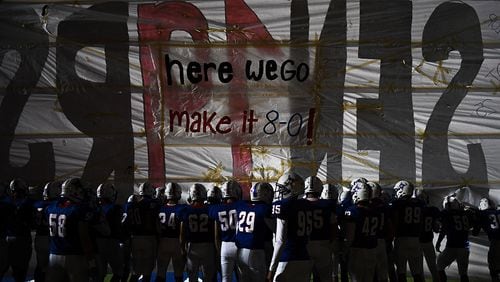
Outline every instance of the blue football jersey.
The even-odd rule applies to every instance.
[[[355,229],[354,238],[351,247],[356,248],[362,248],[371,249],[377,247],[377,233],[379,229],[380,219],[380,214],[376,213],[373,209],[368,206],[362,206],[354,205],[347,209],[345,213],[345,221],[350,222],[355,224]]]
[[[423,214],[424,202],[418,199],[413,198],[409,199],[397,199],[392,202],[391,209],[391,213],[393,217],[393,223],[395,226],[395,232],[396,237],[419,237],[422,231],[423,219]]]
[[[210,242],[214,242],[214,221],[209,216],[208,206],[203,204],[204,205],[189,205],[184,208],[181,213],[181,220],[184,225],[185,237],[186,242],[205,243]]]
[[[480,211],[479,215],[480,223],[481,228],[486,232],[490,241],[493,240],[500,240],[500,210],[493,209],[490,209],[486,210]]]
[[[129,202],[125,205],[124,212],[124,222],[125,226],[128,230],[131,235],[148,236],[157,235],[158,231],[158,213],[160,208],[158,203],[156,200],[149,198],[143,198],[142,200],[135,202]]]
[[[217,223],[220,228],[220,237],[221,241],[228,242],[235,242],[236,231],[237,215],[236,208],[238,201],[228,204],[223,203],[209,206],[209,215],[213,220],[217,222]]]
[[[423,220],[422,231],[420,237],[420,242],[425,243],[433,242],[434,234],[433,226],[434,227],[439,219],[440,214],[440,210],[436,207],[432,206],[425,206],[423,209]]]
[[[99,206],[100,212],[104,217],[110,229],[110,233],[109,236],[103,236],[102,234],[98,234],[97,237],[103,237],[117,239],[122,239],[123,237],[122,219],[123,211],[122,207],[120,205],[112,203],[106,203]]]
[[[287,222],[287,239],[284,245],[279,262],[283,262],[299,260],[309,260],[309,255],[306,248],[310,234],[312,230],[312,214],[308,207],[308,203],[303,199],[294,199],[288,198],[283,200],[274,202],[273,205],[273,212],[274,216]]]
[[[7,229],[10,224],[10,222],[13,218],[14,212],[14,205],[11,204],[6,197],[2,197],[4,198],[0,198],[0,240],[4,239],[7,234]]]
[[[13,218],[9,221],[10,223],[7,227],[7,236],[24,237],[31,237],[31,230],[33,226],[34,218],[33,219],[34,212],[33,201],[28,198],[19,199],[9,198],[8,200],[14,208]]]
[[[331,225],[335,217],[335,211],[336,207],[334,202],[328,200],[320,199],[316,201],[307,201],[308,210],[310,211],[311,219],[312,222],[311,227],[310,240],[316,241],[317,240],[331,240]]]
[[[238,217],[235,240],[237,248],[256,249],[264,249],[265,242],[269,240],[269,235],[271,231],[265,221],[271,219],[271,206],[262,202],[247,202],[241,201],[237,203],[236,207],[237,219]]]
[[[473,219],[470,213],[463,210],[443,210],[441,213],[442,232],[446,235],[447,240],[446,247],[453,248],[469,248],[469,232],[473,225]]]
[[[52,203],[46,208],[46,214],[49,225],[50,247],[50,253],[60,255],[83,255],[84,253],[79,231],[79,222],[89,222],[95,214],[86,204],[78,204],[69,202],[64,199],[60,200]]]
[[[163,204],[160,208],[158,216],[161,224],[160,236],[166,238],[179,238],[180,230],[181,215],[182,209],[186,207],[186,205],[180,204],[173,205]]]
[[[52,201],[48,201],[40,200],[42,201],[38,201],[34,202],[34,228],[37,236],[48,236],[49,234],[49,227],[46,215],[46,209],[49,205],[53,203]]]
[[[380,239],[386,239],[387,235],[387,225],[388,223],[391,219],[391,215],[389,205],[385,203],[382,199],[378,198],[375,198],[371,200],[371,207],[375,213],[379,216],[377,232],[377,238]]]

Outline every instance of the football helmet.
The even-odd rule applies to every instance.
[[[175,200],[177,201],[181,199],[182,191],[182,190],[181,186],[177,183],[173,182],[168,182],[165,189],[165,198],[168,200]]]
[[[207,191],[204,185],[199,183],[196,183],[192,185],[189,190],[188,202],[193,203],[191,202],[198,201],[205,201],[207,198]]]
[[[147,181],[145,182],[140,184],[140,185],[138,189],[138,195],[141,196],[153,197],[154,193],[155,193],[155,189],[151,183]]]
[[[237,181],[233,180],[230,180],[226,182],[221,186],[222,199],[231,198],[232,198],[236,200],[240,200],[242,196],[242,189],[240,185]]]
[[[33,200],[34,201],[39,201],[43,199],[43,188],[39,186],[30,186],[29,189],[29,198]]]
[[[341,192],[340,190],[339,201],[341,204],[349,199],[353,200],[352,199],[352,196],[353,194],[349,188],[345,187],[344,186]]]
[[[61,187],[61,192],[60,196],[68,199],[75,202],[81,202],[85,200],[87,196],[84,185],[83,184],[81,179],[79,178],[70,178],[63,182],[63,183]]]
[[[250,200],[253,201],[261,201],[265,203],[269,204],[272,202],[273,198],[273,189],[272,185],[266,182],[257,182],[250,190]]]
[[[496,209],[496,205],[495,204],[491,199],[487,198],[481,198],[479,204],[479,210],[483,210]]]
[[[367,181],[369,182],[365,183],[371,188],[372,192],[372,198],[380,198],[382,193],[382,187],[376,182]]]
[[[293,196],[298,196],[304,193],[304,182],[301,176],[293,172],[289,172],[284,174],[278,179],[274,193],[274,201],[281,200]]]
[[[358,188],[354,193],[352,197],[354,205],[362,201],[367,201],[371,199],[372,197],[372,192],[371,188],[367,184],[360,182],[359,182],[355,184]]]
[[[222,198],[222,194],[221,189],[217,186],[213,186],[207,189],[207,204],[218,204],[220,203]]]
[[[460,210],[462,207],[461,202],[454,196],[446,196],[444,199],[443,204],[443,208],[446,210]]]
[[[60,196],[61,192],[61,185],[62,183],[58,181],[52,181],[54,182],[49,182],[44,186],[43,193],[43,200],[48,201],[52,201],[56,199]]]
[[[358,177],[360,178],[356,178],[351,181],[350,186],[352,188],[354,187],[356,183],[360,182],[364,184],[365,184],[369,181],[367,179],[363,177]]]
[[[156,199],[161,202],[165,199],[165,186],[160,186],[155,188],[155,192],[153,198]]]
[[[394,189],[396,192],[396,198],[408,197],[412,197],[414,192],[414,185],[410,182],[405,180],[401,180],[394,185]]]
[[[355,183],[354,183],[353,187],[352,185],[350,191],[354,194],[357,190],[362,189],[369,184],[359,181]]]
[[[106,199],[112,202],[115,202],[117,197],[117,191],[112,183],[106,182],[101,184],[100,184],[97,189],[96,194],[98,199]]]
[[[319,196],[321,193],[323,189],[323,184],[321,180],[318,177],[314,176],[310,176],[305,179],[304,184],[305,187],[304,194],[312,193],[316,193]]]
[[[127,203],[133,203],[137,202],[137,196],[133,194],[131,195],[127,198]]]
[[[467,186],[464,186],[460,188],[456,190],[455,189],[454,195],[459,201],[463,203],[467,203],[470,202],[471,196],[471,188]]]
[[[337,200],[339,196],[339,188],[343,188],[338,184],[324,184],[323,187],[320,198],[322,199],[333,200]]]
[[[415,196],[416,198],[421,200],[427,204],[428,204],[430,200],[429,199],[429,195],[423,190],[425,189],[415,189]]]
[[[27,196],[29,192],[29,188],[28,185],[25,180],[24,180],[20,178],[14,178],[10,183],[9,188],[11,195],[23,196]]]

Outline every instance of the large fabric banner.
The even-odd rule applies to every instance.
[[[463,186],[469,186],[471,203],[500,187],[500,74],[500,5],[495,1],[372,1],[320,0],[316,1],[202,0],[184,1],[67,3],[58,1],[4,2],[0,7],[0,181],[21,177],[34,185],[78,175],[94,185],[111,179],[120,190],[122,200],[132,192],[134,185],[149,179],[157,186],[173,180],[186,187],[195,182],[216,185],[230,178],[240,181],[246,188],[258,181],[274,182],[285,171],[294,170],[304,177],[317,174],[325,183],[346,183],[361,176],[390,188],[399,179],[407,179],[439,195]]]

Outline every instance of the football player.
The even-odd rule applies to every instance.
[[[421,244],[422,252],[429,270],[432,276],[433,282],[438,282],[439,278],[437,273],[436,262],[436,255],[433,243],[434,236],[434,232],[439,232],[439,220],[440,210],[436,207],[430,205],[429,197],[426,192],[422,189],[416,189],[415,194],[416,198],[421,200],[424,204],[423,211],[423,220],[422,231],[419,239]]]
[[[222,193],[219,187],[214,185],[207,188],[207,199],[205,203],[209,208],[209,217],[210,215],[210,209],[217,206],[221,204],[222,198]],[[221,262],[220,251],[221,241],[218,232],[218,225],[216,222],[215,229],[215,244],[216,250],[214,259],[216,262],[216,271],[213,282],[217,282],[217,277],[219,273],[222,278]],[[210,218],[215,221],[215,216]]]
[[[139,186],[137,198],[126,204],[124,211],[124,222],[126,227],[129,231],[131,237],[130,241],[132,273],[130,280],[132,282],[138,281],[139,277],[143,275],[143,281],[149,281],[156,262],[157,238],[159,231],[159,221],[158,217],[159,209],[159,204],[153,197],[155,190],[150,182],[144,182]]]
[[[346,241],[345,234],[345,214],[348,208],[354,206],[352,197],[351,188],[343,187],[343,185],[339,191],[339,204],[337,205],[336,212],[337,220],[339,228],[338,236],[339,248],[337,252],[338,254],[338,263],[340,267],[340,281],[345,282],[349,282],[348,259],[349,259],[347,246],[345,242]]]
[[[8,249],[7,253],[9,266],[12,268],[14,280],[17,281],[25,281],[28,269],[32,251],[32,243],[31,230],[33,226],[33,219],[34,211],[33,202],[28,196],[29,188],[26,182],[22,179],[15,179],[10,182],[9,188],[10,196],[7,201],[9,202],[14,209],[13,217],[9,220],[10,224],[7,225],[7,239]]]
[[[306,216],[312,216],[311,230],[307,247],[311,259],[313,264],[313,273],[316,281],[332,281],[333,264],[331,247],[331,242],[334,241],[337,235],[337,223],[335,213],[336,205],[331,201],[320,198],[323,188],[323,183],[317,176],[308,176],[305,181],[305,188],[304,192],[308,205]]]
[[[346,243],[349,250],[349,254],[348,267],[351,281],[355,281],[372,282],[374,279],[376,262],[377,232],[379,225],[380,215],[373,210],[370,205],[371,193],[371,188],[365,183],[359,182],[355,184],[355,191],[353,195],[353,201],[354,205],[348,208],[345,212],[345,221]]]
[[[342,272],[347,272],[345,266],[344,259],[346,252],[344,241],[345,236],[343,236],[342,232],[336,232],[336,236],[331,243],[331,247],[333,267],[332,266],[333,280],[336,282],[339,280],[340,274]],[[339,226],[339,218],[338,213],[340,209],[340,205],[337,205],[338,200],[339,196],[339,191],[342,192],[344,188],[339,184],[324,184],[322,192],[320,197],[321,199],[330,201],[330,205],[335,206],[335,216],[337,219],[337,230]],[[339,273],[339,266],[342,266],[342,271],[341,269]]]
[[[273,222],[271,218],[271,204],[273,196],[273,188],[269,183],[263,182],[257,182],[250,190],[250,202],[239,201],[236,205],[237,219],[237,231],[235,237],[235,243],[237,247],[238,264],[240,271],[240,281],[244,282],[257,281],[264,281],[266,277],[266,262],[265,243],[270,239],[271,231],[270,229]]]
[[[123,241],[121,245],[124,265],[123,280],[127,281],[130,275],[131,271],[131,249],[130,242],[131,240],[130,231],[127,225],[127,217],[125,213],[122,216],[122,228],[123,232],[122,237],[123,237]],[[128,197],[126,203],[124,206],[124,209],[128,203],[137,202],[138,196],[134,193]]]
[[[380,215],[378,227],[376,232],[377,236],[377,240],[376,255],[377,259],[376,261],[375,270],[377,281],[387,281],[388,277],[388,265],[387,250],[386,241],[392,242],[393,236],[392,221],[391,223],[390,216],[389,207],[387,203],[383,200],[382,195],[382,188],[378,183],[374,182],[367,182],[367,184],[370,188],[372,192],[372,197],[370,203],[372,208],[376,213]]]
[[[499,226],[500,218],[500,210],[498,210],[494,202],[488,198],[481,198],[479,205],[479,212],[480,227],[487,233],[490,244],[489,248],[487,262],[488,260],[488,266],[492,282],[500,282],[500,224]]]
[[[181,250],[186,254],[188,277],[190,282],[198,281],[198,272],[201,266],[203,272],[203,282],[210,282],[215,278],[216,268],[215,258],[214,231],[215,223],[209,216],[208,206],[204,203],[207,199],[207,191],[204,185],[196,183],[189,188],[188,205],[184,208],[181,215],[181,221],[180,236]]]
[[[222,204],[218,205],[212,205],[209,209],[209,216],[216,222],[215,233],[217,251],[220,255],[220,261],[222,281],[232,281],[233,271],[235,269],[237,256],[237,248],[235,244],[236,226],[237,219],[236,210],[236,205],[237,201],[241,200],[242,192],[240,184],[237,181],[231,180],[224,183],[221,187]]]
[[[46,274],[49,260],[49,227],[46,215],[46,208],[52,203],[58,199],[60,195],[62,182],[57,181],[46,183],[42,191],[42,200],[34,202],[34,218],[35,240],[34,244],[36,255],[36,260],[37,262],[34,273],[34,277],[35,281],[45,281]]]
[[[396,198],[392,203],[391,211],[392,221],[395,230],[394,251],[396,262],[398,281],[406,281],[407,264],[408,262],[414,281],[424,281],[423,272],[423,259],[419,239],[422,231],[423,221],[423,211],[424,203],[420,200],[413,197],[414,193],[414,185],[407,180],[401,180],[395,184],[394,189],[396,192]]]
[[[0,256],[0,281],[2,281],[4,275],[8,268],[8,257],[7,255],[8,251],[8,247],[6,239],[7,235],[7,227],[10,223],[9,221],[13,218],[14,208],[12,204],[8,201],[7,192],[8,183],[0,183],[0,254],[4,254]]]
[[[307,249],[307,244],[311,229],[310,228],[311,223],[307,215],[307,202],[303,199],[298,199],[298,196],[303,194],[304,190],[304,181],[297,173],[289,172],[281,176],[276,183],[275,198],[279,200],[273,203],[273,215],[277,218],[276,223],[276,231],[273,255],[267,278],[276,281],[309,281],[312,270],[312,266]]]
[[[165,199],[161,206],[158,214],[161,226],[160,239],[158,248],[157,267],[157,281],[165,281],[167,270],[171,260],[173,266],[175,282],[179,282],[183,281],[183,274],[185,263],[185,258],[181,252],[181,247],[179,239],[180,233],[180,218],[182,210],[186,205],[178,204],[182,194],[182,188],[178,183],[172,182],[168,182],[164,191],[164,195],[161,197]]]
[[[120,245],[123,240],[122,223],[121,225],[123,211],[121,206],[115,202],[118,194],[113,184],[107,182],[99,185],[97,189],[97,202],[100,213],[104,216],[110,230],[108,234],[97,233],[97,239],[96,239],[99,256],[99,281],[103,281],[107,271],[108,263],[113,273],[111,281],[120,281],[123,277],[124,267],[123,256],[117,255],[123,251]]]
[[[460,277],[460,281],[468,281],[469,250],[469,234],[475,223],[474,215],[469,211],[465,210],[461,202],[455,196],[446,196],[443,202],[443,209],[441,213],[441,228],[435,248],[438,253],[437,260],[437,269],[440,281],[441,282],[446,282],[447,278],[445,270],[452,263],[456,260]],[[440,251],[441,243],[445,236],[447,240],[445,248],[442,252]]]
[[[80,178],[71,178],[63,182],[61,189],[60,199],[54,202],[47,207],[46,212],[49,224],[50,247],[49,264],[46,281],[89,281],[89,267],[95,267],[95,259],[93,245],[90,238],[89,223],[93,216],[93,211],[85,201],[86,194],[84,185]]]

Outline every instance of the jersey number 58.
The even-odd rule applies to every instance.
[[[50,214],[49,217],[49,228],[50,236],[53,237],[57,236],[63,238],[65,237],[66,230],[65,226],[66,220],[66,215],[62,214]]]

